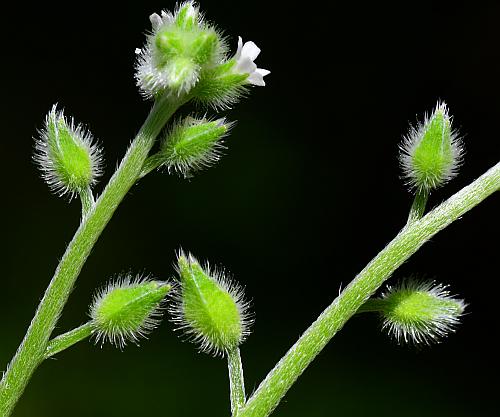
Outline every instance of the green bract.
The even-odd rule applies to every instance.
[[[243,299],[243,292],[239,287],[231,283],[219,273],[211,273],[202,268],[193,256],[181,253],[178,258],[178,270],[180,278],[179,286],[176,291],[177,302],[171,309],[174,322],[180,325],[193,340],[198,343],[202,351],[216,354],[230,351],[239,345],[249,333],[250,322],[247,311],[249,305]]]
[[[459,138],[452,128],[452,123],[445,103],[438,103],[432,115],[425,120],[423,124],[411,128],[401,147],[400,161],[409,184],[415,189],[429,191],[445,184],[455,176],[460,163],[463,151]]]
[[[67,120],[62,111],[58,111],[54,105],[46,118],[44,129],[41,132],[41,137],[35,143],[35,152],[34,159],[42,172],[42,176],[56,194],[62,195],[66,193],[72,195],[91,187],[101,173],[102,151],[94,143],[92,136],[80,125],[75,125],[73,119]]]
[[[112,344],[122,347],[126,344],[127,340],[137,343],[138,339],[145,336],[148,332],[156,327],[161,316],[161,303],[172,287],[164,282],[144,280],[139,278],[132,279],[129,275],[110,284],[95,296],[90,312],[97,341],[109,340]]]

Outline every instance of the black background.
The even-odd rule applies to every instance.
[[[257,317],[252,335],[242,348],[248,391],[253,391],[272,366],[348,282],[396,234],[404,222],[412,199],[400,178],[396,148],[407,128],[442,99],[447,101],[468,150],[459,177],[431,197],[433,206],[498,162],[498,116],[500,112],[500,4],[496,2],[402,2],[397,6],[383,3],[310,2],[295,5],[289,2],[207,0],[201,4],[208,17],[226,32],[234,48],[238,34],[263,48],[257,64],[272,71],[265,88],[253,88],[251,97],[224,114],[238,123],[228,140],[228,152],[218,165],[188,181],[164,174],[151,174],[131,190],[98,242],[79,279],[56,331],[60,333],[84,322],[93,291],[116,273],[129,270],[150,272],[162,280],[172,276],[175,251],[181,246],[201,258],[226,267],[246,289]],[[54,102],[88,126],[105,147],[107,166],[104,185],[150,108],[139,96],[133,80],[134,49],[142,45],[150,13],[173,8],[174,2],[145,1],[112,3],[46,3],[37,7],[18,2],[2,12],[2,116],[1,121],[2,235],[0,368],[5,367],[19,343],[65,247],[79,223],[79,203],[69,204],[49,194],[31,161],[33,137]],[[414,272],[447,284],[471,305],[458,332],[433,348],[418,349],[398,346],[381,333],[376,317],[353,318],[332,341],[286,396],[274,415],[286,417],[361,416],[407,417],[486,416],[494,413],[496,398],[492,383],[499,362],[494,337],[498,330],[497,283],[499,198],[496,194],[429,242],[391,278],[390,284]],[[13,416],[228,416],[227,367],[222,360],[196,353],[194,346],[180,341],[167,320],[140,347],[130,346],[121,352],[83,342],[39,367]]]

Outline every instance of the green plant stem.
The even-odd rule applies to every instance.
[[[288,390],[312,361],[331,339],[393,272],[425,243],[429,239],[500,188],[500,162],[475,181],[458,192],[419,220],[406,225],[400,232],[357,276],[307,330],[268,375],[238,414],[238,417],[264,417],[269,416]]]
[[[84,217],[72,240],[68,246],[40,303],[24,339],[11,362],[0,383],[0,416],[4,417],[9,416],[35,370],[44,358],[49,338],[54,328],[78,276],[95,243],[121,201],[139,177],[145,160],[152,147],[157,136],[165,124],[173,114],[186,100],[181,98],[172,101],[166,96],[156,102],[136,137],[131,144],[119,167],[89,213]]]
[[[80,192],[79,194],[81,202],[82,208],[82,218],[84,218],[92,209],[95,203],[94,197],[91,189],[88,187]]]
[[[356,312],[356,314],[370,312],[379,312],[383,311],[386,306],[386,304],[385,300],[374,298],[372,298],[367,300],[364,304],[362,304]]]
[[[407,222],[408,224],[421,218],[424,214],[429,195],[429,190],[424,190],[418,189],[416,193],[410,210],[409,215]]]
[[[237,347],[227,353],[228,366],[230,386],[230,390],[231,412],[233,416],[238,415],[238,412],[245,403],[246,399],[245,390],[243,370],[239,347]]]
[[[89,337],[92,333],[93,326],[91,321],[90,321],[70,331],[58,336],[51,340],[49,342],[45,352],[44,359],[46,359],[64,350],[85,339]]]
[[[154,154],[156,155],[149,156],[144,163],[142,171],[140,174],[140,178],[144,177],[152,171],[159,168],[161,166],[162,162],[162,158],[160,158],[158,154]]]

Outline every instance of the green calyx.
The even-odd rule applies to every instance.
[[[231,126],[222,119],[211,121],[204,119],[199,120],[192,117],[187,117],[180,123],[176,124],[166,136],[162,142],[159,152],[155,157],[159,164],[167,167],[169,171],[173,170],[189,178],[193,172],[210,166],[219,159],[222,146],[221,141],[228,132]]]
[[[131,280],[129,276],[117,283],[112,283],[95,298],[90,313],[98,340],[107,340],[120,347],[124,346],[128,340],[136,343],[138,339],[146,334],[158,324],[161,311],[161,303],[172,287],[167,283],[155,281],[141,280]]]
[[[455,176],[461,157],[462,150],[458,139],[452,128],[451,118],[448,113],[448,109],[444,103],[439,103],[432,114],[418,129],[412,129],[402,148],[402,164],[406,175],[413,188],[429,191],[443,185]]]
[[[82,192],[92,186],[96,179],[100,175],[101,151],[93,142],[92,136],[80,125],[75,125],[72,119],[68,122],[62,111],[57,111],[55,105],[46,117],[45,128],[41,132],[41,138],[35,141],[35,152],[34,159],[42,172],[42,175],[53,191],[61,195],[67,193],[71,195]]]
[[[245,310],[246,306],[242,299],[241,293],[236,289],[231,287],[221,277],[214,277],[207,273],[191,255],[186,256],[182,253],[178,259],[178,269],[180,277],[180,286],[178,296],[179,304],[173,309],[174,320],[182,326],[200,345],[201,350],[213,353],[220,353],[229,351],[239,345],[247,334]]]
[[[191,93],[195,100],[205,105],[209,105],[213,107],[225,109],[236,103],[243,96],[247,90],[247,82],[248,74],[234,72],[233,69],[236,63],[233,58],[215,67],[204,70],[200,74],[199,81],[193,89]]]
[[[361,311],[379,311],[384,321],[383,327],[388,330],[390,335],[396,338],[399,342],[414,343],[427,343],[436,342],[454,330],[465,308],[465,304],[462,300],[452,297],[443,285],[430,282],[405,281],[397,287],[391,288],[378,299],[370,300],[362,307]]]

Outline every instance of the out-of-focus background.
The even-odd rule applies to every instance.
[[[163,280],[172,277],[176,249],[181,247],[226,268],[245,286],[257,317],[251,336],[242,348],[248,392],[252,392],[285,351],[349,281],[396,234],[405,221],[411,198],[400,178],[397,156],[401,135],[440,99],[447,101],[468,150],[458,179],[431,196],[431,207],[471,181],[499,160],[500,70],[500,4],[496,2],[401,2],[397,6],[376,2],[368,6],[354,2],[291,2],[204,0],[201,5],[207,17],[223,29],[234,49],[238,34],[262,48],[257,64],[272,71],[265,88],[253,88],[250,97],[223,114],[238,122],[227,142],[227,154],[216,166],[188,180],[155,172],[131,190],[98,242],[79,279],[55,333],[63,332],[85,322],[88,306],[95,290],[120,271],[148,272]],[[141,99],[134,84],[134,48],[142,46],[150,13],[175,7],[173,0],[110,3],[14,3],[2,12],[2,104],[1,123],[2,227],[0,327],[0,369],[5,369],[24,333],[62,253],[79,223],[79,202],[68,203],[51,195],[31,160],[33,139],[51,105],[57,102],[79,121],[86,123],[105,148],[107,180],[151,106]],[[407,417],[490,416],[497,407],[492,382],[498,363],[497,347],[491,340],[498,327],[498,304],[492,287],[498,279],[499,198],[496,194],[429,242],[389,280],[389,284],[415,273],[446,283],[471,305],[458,332],[436,347],[419,349],[399,346],[380,331],[378,318],[367,316],[352,319],[292,388],[273,415],[280,417]],[[85,341],[40,366],[16,409],[14,417],[153,416],[177,417],[230,415],[225,361],[196,353],[195,346],[181,341],[167,319],[140,347],[128,346],[121,352],[107,345],[101,349]]]

